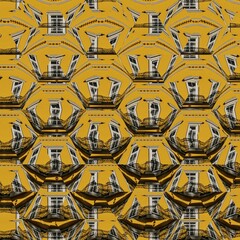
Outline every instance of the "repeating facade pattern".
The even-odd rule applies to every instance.
[[[0,239],[62,240],[106,239],[119,240],[240,239],[240,96],[240,33],[240,0],[1,0],[0,5],[0,212]]]

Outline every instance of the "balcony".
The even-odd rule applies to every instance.
[[[164,28],[163,24],[159,21],[158,23],[142,23],[136,24],[135,23],[134,28],[142,28],[153,29],[157,30],[158,33],[162,32],[162,31]]]
[[[150,175],[159,176],[169,171],[175,167],[175,165],[161,164],[157,161],[151,160],[153,161],[149,161],[143,164],[134,163],[125,165],[121,165],[122,167],[127,169],[127,170],[140,176],[146,175]]]
[[[228,132],[233,133],[239,133],[240,131],[240,120],[237,119],[230,115],[223,115],[217,110],[213,110],[213,111],[215,115],[218,119],[223,128]]]
[[[227,208],[223,211],[219,211],[217,217],[217,219],[231,219],[235,221],[240,222],[240,210],[239,208],[235,208],[233,213],[231,214],[229,214],[229,208]]]
[[[31,219],[30,216],[35,213],[34,219],[48,220],[49,219],[63,220],[76,219],[73,214],[72,211],[77,211],[70,208],[72,207],[68,206],[63,206],[59,207],[47,206],[39,205],[38,207],[30,212],[28,216],[28,219]],[[80,219],[79,217],[78,219]]]
[[[23,111],[34,129],[36,132],[41,133],[46,133],[51,132],[55,130],[59,132],[70,132],[75,126],[79,120],[80,116],[83,114],[84,110],[80,109],[76,117],[73,118],[73,115],[69,116],[66,120],[58,119],[60,118],[50,117],[47,122],[43,121],[39,116],[35,114],[33,117],[32,113],[31,115],[28,110],[23,110]],[[72,118],[73,119],[75,120],[73,122]]]
[[[112,155],[118,152],[119,152],[125,148],[129,142],[130,141],[130,137],[120,138],[112,138],[105,142],[101,140],[95,139],[91,139],[87,137],[83,137],[85,138],[72,138],[72,139],[76,146],[88,154],[108,154]]]
[[[30,88],[24,96],[20,96],[18,97],[14,96],[4,97],[0,97],[0,107],[1,109],[10,108],[22,108],[31,94],[35,86],[34,84],[34,86]]]
[[[116,54],[115,50],[112,48],[104,48],[94,47],[90,47],[88,51],[85,53],[88,55],[109,55]]]
[[[13,197],[19,195],[19,194],[28,192],[25,187],[21,184],[19,183],[17,187],[20,189],[21,187],[21,191],[18,191],[16,192],[13,186],[13,184],[3,186],[0,182],[0,199],[3,198]]]
[[[215,164],[216,168],[220,169],[229,174],[235,176],[235,177],[240,176],[240,163],[236,162],[232,162],[230,163],[219,165],[220,164]]]
[[[165,119],[157,118],[144,118],[143,120],[137,117],[138,116],[131,115],[127,113],[123,113],[120,109],[119,111],[120,113],[127,126],[128,126],[133,133],[145,133],[150,132],[163,133],[169,128],[173,121],[177,113],[177,110],[172,111]],[[135,122],[135,124],[132,123]]]
[[[240,73],[234,73],[232,74],[227,76],[227,80],[230,82],[239,82],[240,80]]]
[[[208,55],[212,54],[212,51],[208,50],[210,49],[205,48],[195,47],[191,47],[191,49],[185,49],[181,51],[180,50],[181,55],[191,55],[189,56],[194,55]]]
[[[190,182],[185,184],[181,187],[178,187],[178,186],[171,192],[178,193],[184,196],[195,197],[205,197],[213,194],[220,193],[221,193],[220,189],[213,185],[212,184],[206,185],[201,184],[201,183]]]
[[[0,239],[9,240],[7,239],[17,240],[28,239],[28,235],[26,230],[24,231],[19,228],[16,231],[16,229],[5,231],[0,231]]]
[[[27,151],[33,144],[35,142],[36,138],[32,138],[22,137],[24,138],[14,139],[13,139],[7,142],[1,142],[0,140],[0,159],[2,154],[3,158],[6,158],[6,154],[7,155],[15,157],[20,155]]]
[[[199,140],[191,139],[187,138],[181,139],[177,137],[175,140],[176,141],[173,141],[169,138],[167,138],[168,143],[177,151],[181,154],[184,155],[190,154],[192,153],[204,155],[207,155],[211,154],[220,148],[223,144],[226,138],[227,137],[220,137],[216,142],[216,138],[211,137],[210,139],[205,142],[203,142]]]
[[[119,193],[124,193],[123,189],[116,183],[112,182],[109,182],[105,184],[101,184],[93,182],[91,183],[89,183],[81,192],[86,194],[87,195],[97,197],[101,197],[105,198]]]
[[[177,103],[180,109],[181,108],[186,108],[190,107],[199,108],[212,108],[221,94],[222,94],[222,91],[217,91],[214,97],[209,97],[211,96],[205,97],[202,95],[195,95],[193,94],[189,95],[185,100],[178,92],[171,88],[168,89],[168,90],[171,94]]]
[[[61,161],[57,159],[55,160],[51,160],[49,161],[45,164],[30,164],[26,165],[26,167],[35,171],[44,176],[50,175],[54,175],[56,174],[61,176],[66,175],[69,173],[70,173],[81,166],[82,165],[65,164]]]
[[[38,80],[42,82],[47,81],[47,82],[51,81],[56,82],[65,82],[70,81],[70,79],[71,75],[67,74],[65,76],[65,74],[61,72],[57,72],[47,71],[49,72],[45,72],[38,77],[38,79]],[[38,76],[39,74],[40,73],[36,73],[34,70],[33,72]]]
[[[58,24],[54,23],[56,24],[52,23],[43,23],[38,26],[41,28],[51,28],[49,29],[54,28],[54,29],[59,28],[69,28],[69,25],[66,23],[59,24],[58,22]]]
[[[135,74],[134,73],[130,74],[130,76],[134,82],[142,82],[146,81],[155,82],[163,82],[163,79],[159,73],[160,72],[154,71],[150,72],[146,72]]]
[[[21,52],[16,48],[10,48],[6,49],[0,49],[0,55],[21,55]]]

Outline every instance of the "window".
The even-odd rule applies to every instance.
[[[61,233],[62,232],[57,230],[55,231],[48,232],[48,240],[63,240],[64,238]]]
[[[121,82],[114,80],[111,79],[111,85],[109,97],[111,98],[111,100],[115,101],[115,100],[118,95],[119,90],[121,85]]]
[[[159,184],[161,183],[152,183],[154,184],[150,184],[149,187],[149,191],[152,192],[162,192],[163,191],[163,187]]]
[[[68,147],[72,161],[73,161],[73,164],[78,165],[79,163],[79,161],[77,155],[76,150],[68,145]]]
[[[208,176],[214,192],[219,192],[219,190],[217,182],[212,170],[210,168],[208,171]]]
[[[131,105],[127,107],[127,110],[131,121],[133,125],[133,127],[138,128],[139,124],[139,120],[138,122],[136,107],[137,109],[137,104],[133,104],[135,105]]]
[[[181,47],[178,35],[177,31],[172,30],[171,33],[174,41],[176,45],[178,50],[180,51],[181,49]]]
[[[189,102],[193,102],[198,101],[198,81],[196,80],[187,80],[186,83],[188,91],[188,96],[187,101]]]
[[[182,225],[180,221],[179,221],[176,231],[174,233],[172,240],[178,240],[178,236],[180,232],[181,226]],[[171,234],[171,233],[170,232],[170,234]]]
[[[41,77],[40,69],[38,63],[37,59],[35,55],[29,55],[29,58],[34,70],[34,72],[37,76],[38,78]]]
[[[35,147],[32,151],[32,153],[29,163],[31,165],[35,165],[36,163],[37,158],[41,148],[41,146],[39,146]]]
[[[114,239],[118,239],[118,236],[116,228],[113,226],[110,231],[110,236],[114,237],[112,238]]]
[[[18,173],[16,173],[15,177],[12,183],[13,191],[17,193],[22,192],[23,192],[23,191],[20,180]]]
[[[18,80],[17,82],[17,80],[13,80],[12,83],[12,91],[13,95],[15,98],[19,98],[20,96],[21,91],[23,86],[23,81]]]
[[[230,69],[230,74],[234,74],[237,67],[236,58],[232,56],[227,56],[226,59],[228,65],[229,71]]]
[[[190,236],[190,237],[194,237],[198,236],[198,222],[184,222],[184,225],[186,229],[187,229]]]
[[[208,45],[208,49],[211,51],[214,45],[217,38],[218,32],[218,31],[212,34],[210,34],[209,39]]]
[[[79,108],[77,108],[73,106],[73,110],[69,123],[69,128],[73,126],[77,121],[78,117],[80,111]]]
[[[150,214],[158,214],[158,211],[157,206],[160,199],[160,197],[156,196],[153,196],[149,197],[150,212]]]
[[[182,102],[181,97],[179,93],[175,82],[170,82],[171,91],[172,91],[174,98],[179,106],[180,104],[181,106]]]
[[[175,128],[171,130],[169,136],[169,138],[172,144],[176,145],[176,140],[177,128]]]
[[[61,105],[62,104],[58,101],[54,102],[50,102],[50,117],[48,121],[48,124],[51,125],[56,126],[61,125],[61,121],[60,118],[62,110]]]
[[[120,187],[117,179],[116,174],[115,172],[112,172],[110,176],[111,187],[112,187],[113,192],[120,192]]]
[[[21,146],[23,136],[21,128],[19,124],[17,123],[13,123],[12,130],[12,149],[15,150],[19,150],[19,149]]]
[[[167,14],[166,18],[164,22],[164,26],[166,24],[173,15],[174,9],[174,7],[170,7],[172,8],[167,9]]]
[[[49,197],[49,212],[52,214],[60,214],[60,209],[63,203],[64,198],[62,197]]]
[[[37,128],[39,126],[39,122],[38,117],[36,111],[36,105],[30,108],[28,108],[29,113],[31,117],[33,123]]]
[[[89,8],[93,10],[97,10],[98,8],[98,0],[87,0],[88,5],[89,3]]]
[[[59,78],[63,77],[63,73],[60,63],[61,63],[61,59],[59,58],[51,58],[49,62],[48,68],[49,70],[49,74],[47,74],[51,77],[55,78]]]
[[[67,196],[68,203],[70,207],[72,214],[75,219],[78,219],[79,217],[79,216],[75,207],[73,200],[72,201],[71,197]]]
[[[235,108],[236,103],[235,101],[233,102],[229,102],[229,103],[225,105],[225,110],[226,116],[228,120],[230,127],[230,128],[234,128],[236,123],[236,119]]]
[[[188,145],[190,149],[197,149],[198,147],[198,128],[199,128],[198,124],[189,124],[187,132],[187,139]]]
[[[212,80],[210,80],[212,83],[211,89],[209,94],[208,101],[208,102],[210,105],[214,103],[213,102],[215,98],[220,84],[218,84],[220,83]]]
[[[137,76],[139,71],[138,60],[137,62],[137,57],[132,56],[128,56],[128,57],[130,64],[131,67],[134,75]]]
[[[136,23],[140,15],[139,13],[128,8],[128,9],[131,14],[134,21],[134,23]]]
[[[94,193],[98,192],[98,172],[91,172],[90,184],[89,185],[88,191],[91,192],[96,192]]]
[[[65,28],[64,23],[65,25],[63,15],[59,13],[51,13],[53,14],[48,14],[48,20],[49,24],[48,29],[48,34],[65,34]]]
[[[237,153],[234,146],[232,145],[230,145],[227,157],[225,164],[226,166],[232,169],[235,169],[235,164]]]
[[[136,216],[137,214],[138,209],[139,205],[137,198],[135,198],[132,205],[131,210],[130,208],[129,218],[132,218]]]
[[[213,239],[217,239],[217,236],[211,224],[209,224],[208,227],[209,236]]]
[[[159,240],[160,239],[157,233],[153,232],[150,232],[150,240]]]
[[[96,123],[91,123],[89,130],[88,137],[90,146],[92,150],[96,150],[98,147],[98,140],[99,136],[98,129],[98,124]]]
[[[193,171],[189,172],[186,172],[186,176],[188,177],[188,186],[187,190],[188,192],[192,192],[194,193],[198,191],[198,172],[194,172]]]
[[[61,165],[61,160],[60,156],[62,149],[60,148],[49,148],[49,153],[48,153],[50,157],[50,166],[52,171],[60,171],[61,167],[62,163]]]
[[[135,167],[135,165],[137,161],[138,156],[140,149],[138,145],[137,144],[133,144],[132,147],[130,156],[128,160],[128,166]]]
[[[98,41],[98,36],[90,35],[89,36],[90,40],[90,44],[91,44],[89,49],[88,52],[89,53],[87,57],[90,59],[97,59],[97,54],[91,54],[93,53],[97,53]]]
[[[169,74],[172,69],[177,58],[177,55],[173,55],[171,59],[167,70],[164,76],[165,79]]]
[[[160,112],[160,106],[159,101],[150,101],[149,104],[149,111],[150,125],[158,125],[159,121],[158,120]]]
[[[149,14],[149,20],[150,24],[149,33],[152,34],[157,34],[161,33],[162,29],[162,25],[161,22],[158,17],[158,14]]]
[[[92,239],[96,237],[97,235],[97,222],[95,221],[89,221],[88,224],[91,230],[90,240],[91,239]]]
[[[91,97],[91,101],[96,102],[98,101],[98,93],[99,83],[99,79],[93,79],[95,80],[90,80],[87,82],[89,90]]]
[[[218,128],[212,125],[210,125],[211,132],[212,134],[212,138],[211,147],[214,147],[212,148],[216,147],[216,146],[219,142],[220,136]]]
[[[198,49],[198,38],[200,37],[196,36],[191,36],[188,38],[188,42],[185,48],[184,49],[184,59],[197,59],[198,57],[198,55],[197,54],[193,54],[193,53],[197,53]],[[192,54],[187,54],[190,53]]]
[[[89,211],[88,215],[88,219],[97,219],[97,208],[93,208]]]
[[[160,169],[160,163],[159,159],[158,150],[157,148],[149,148],[149,160],[150,170],[152,171],[156,171]]]
[[[184,8],[188,9],[189,10],[199,9],[198,8],[198,0],[183,0],[183,4]]]
[[[71,77],[76,67],[76,65],[79,59],[79,55],[73,55],[69,68],[67,75],[69,77]]]
[[[60,183],[52,183],[48,185],[48,192],[65,192],[65,185]]]
[[[36,218],[35,217],[37,213],[37,211],[41,201],[41,196],[37,196],[36,200],[35,201],[34,205],[30,213],[29,218],[30,219]]]
[[[198,219],[198,209],[195,207],[187,207],[183,215],[183,218],[186,219]]]
[[[112,35],[108,36],[108,39],[113,49],[115,48],[119,35],[120,34],[110,34]]]
[[[178,163],[178,162],[174,153],[168,149],[167,149],[171,162],[175,165],[179,164]]]
[[[178,182],[180,178],[181,173],[181,169],[179,169],[176,174],[175,173],[174,179],[172,183],[172,185],[170,191],[175,191],[175,190],[177,187]]]
[[[233,217],[233,216],[236,212],[236,207],[235,203],[231,200],[231,201],[228,207],[226,217]]]
[[[114,150],[115,149],[119,146],[121,138],[120,129],[119,131],[119,126],[116,124],[110,123],[110,127],[112,138],[111,143],[110,150]]]

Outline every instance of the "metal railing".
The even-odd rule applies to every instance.
[[[215,110],[213,111],[216,116],[220,122],[221,125],[226,129],[231,130],[229,131],[234,130],[240,130],[240,120],[237,119],[230,115],[225,115],[227,114],[222,115],[218,110]]]
[[[0,55],[21,55],[21,52],[16,48],[10,48],[6,49],[0,49]]]
[[[104,48],[94,47],[90,47],[88,51],[87,52],[86,51],[87,55],[104,54],[116,54],[115,50],[112,48]]]
[[[0,198],[2,197],[6,197],[8,194],[10,197],[16,195],[14,194],[19,194],[25,192],[27,192],[27,189],[21,184],[17,184],[19,185],[17,187],[22,190],[20,191],[15,191],[14,186],[13,188],[13,184],[5,185],[4,187],[0,182]]]
[[[105,197],[113,195],[119,193],[124,192],[120,185],[118,185],[117,183],[109,182],[105,183],[107,184],[103,184],[92,182],[94,183],[90,183],[80,192],[83,192],[89,195],[96,196],[100,196]]]
[[[234,73],[232,74],[227,76],[227,78],[229,81],[240,80],[240,73]]]
[[[46,28],[59,28],[57,27],[62,28],[69,28],[69,25],[66,23],[43,23],[39,25],[39,27]]]
[[[220,137],[217,142],[213,145],[215,138],[211,137],[210,139],[205,142],[199,140],[186,138],[181,139],[177,137],[175,138],[175,142],[173,141],[169,138],[167,138],[168,141],[172,147],[183,152],[183,153],[192,152],[196,152],[208,154],[212,152],[221,147],[224,142],[226,138],[227,137]]]
[[[156,24],[157,23],[145,23],[135,24],[134,27],[137,28],[152,28],[161,29],[161,31],[164,27],[163,25],[160,21]]]
[[[153,72],[149,72],[137,73],[138,74],[131,73],[130,76],[133,80],[161,80],[163,79],[160,74],[160,73],[156,71],[151,71]]]
[[[46,80],[62,80],[66,81],[70,80],[70,77],[67,73],[66,75],[62,72],[58,71],[60,72],[55,72],[50,71],[42,73],[38,79],[43,81]]]
[[[194,48],[181,50],[183,51],[179,52],[183,55],[205,55],[212,54],[212,50],[211,52],[208,48],[204,48],[196,47]]]
[[[73,142],[80,148],[84,150],[89,152],[108,153],[115,153],[121,150],[125,146],[129,143],[130,139],[130,137],[120,138],[118,139],[112,138],[105,142],[101,140],[94,140],[87,137],[83,137],[85,138],[73,138]],[[118,142],[116,146],[112,147],[115,142]]]

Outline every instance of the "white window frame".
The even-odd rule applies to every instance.
[[[209,98],[208,100],[209,104],[212,104],[216,96],[217,91],[218,91],[220,84],[219,82],[212,80],[210,80],[212,84],[209,94]],[[217,85],[216,89],[213,88]]]
[[[213,48],[217,38],[219,31],[214,31],[216,32],[210,33],[209,37],[208,46],[209,51],[211,51]],[[214,40],[211,39],[214,38]]]
[[[208,173],[208,177],[211,184],[211,185],[215,186],[216,189],[213,188],[213,192],[217,192],[217,191],[219,188],[217,181],[211,168],[210,170],[209,168]]]
[[[218,127],[213,125],[213,124],[208,125],[210,126],[210,129],[212,134],[212,138],[213,138],[211,143],[211,147],[212,147],[216,146],[219,142],[220,138],[220,133]],[[214,133],[213,129],[214,130],[218,132],[218,134]]]
[[[235,56],[229,55],[227,56],[226,57],[226,61],[231,75],[234,74],[235,71],[237,67],[237,58]],[[229,63],[228,59],[234,62],[234,65],[230,63]],[[234,72],[233,70],[234,67]]]
[[[158,152],[158,147],[149,147],[149,162],[150,168],[153,172],[159,170],[160,166],[160,160]],[[153,151],[155,151],[156,156],[154,158]],[[152,163],[152,159],[155,163],[155,164]]]
[[[171,33],[176,46],[179,51],[183,50],[182,49],[178,34],[178,32],[176,30],[172,29],[171,28]]]
[[[121,82],[117,80],[111,78],[110,77],[111,85],[109,96],[113,101],[114,103],[119,92],[121,86]],[[114,94],[113,90],[116,89],[117,89]]]
[[[135,143],[132,145],[130,156],[129,156],[127,165],[130,166],[135,165],[138,159],[138,157],[140,150],[139,146]],[[134,148],[138,148],[137,150],[133,152]],[[132,158],[133,154],[134,156],[133,161]]]
[[[50,160],[50,164],[52,172],[53,171],[60,171],[62,165],[61,154],[63,148],[61,147],[48,147],[48,153]],[[53,169],[57,167],[56,166],[54,162],[52,162],[56,160],[58,160],[57,169]],[[57,158],[55,159],[53,159],[53,155],[57,155]]]
[[[29,57],[30,61],[35,73],[39,79],[41,77],[41,73],[37,59],[36,55],[29,55]]]
[[[39,154],[41,148],[41,144],[32,149],[32,154],[29,160],[29,165],[35,165]],[[34,157],[34,161],[33,159]]]
[[[228,153],[226,158],[225,165],[231,165],[229,164],[234,163],[236,162],[237,152],[232,144],[229,146],[229,148]],[[233,155],[232,159],[230,159],[230,156]]]
[[[47,122],[51,125],[60,125],[58,124],[57,123],[57,122],[59,123],[61,119],[62,110],[61,101],[59,100],[55,100],[57,101],[50,100],[50,110],[49,108],[50,114],[49,121]],[[57,114],[53,113],[53,110],[56,109],[60,111]],[[59,109],[55,108],[53,108],[53,105],[59,105]],[[54,123],[55,121],[56,123]]]
[[[136,197],[135,197],[132,204],[129,214],[129,218],[132,218],[136,216],[137,214],[138,209],[139,207],[139,203]],[[133,207],[136,203],[136,207],[133,208]]]
[[[158,120],[161,110],[160,105],[160,101],[158,100],[152,100],[154,101],[150,101],[148,102],[149,106],[149,111],[150,125],[157,125],[158,123],[157,118]],[[156,115],[155,113],[155,117],[152,113],[151,110],[151,106],[152,104],[156,104],[158,107],[158,111]],[[155,110],[154,108],[153,110]]]
[[[23,189],[21,185],[22,185],[21,182],[18,172],[17,171],[14,179],[12,183],[13,191],[17,193],[19,193],[23,192]],[[16,181],[19,186],[17,186],[13,183]]]
[[[77,156],[77,151],[71,146],[67,144],[68,150],[71,157],[71,159],[74,165],[79,165],[79,160]]]
[[[121,134],[120,130],[119,125],[113,122],[111,122],[110,121],[109,126],[111,133],[112,139],[115,139],[111,141],[111,143],[110,150],[114,150],[114,149],[118,148],[121,141]],[[117,130],[118,131],[113,130],[112,127],[116,128]],[[114,137],[117,136],[117,138]]]
[[[149,196],[149,202],[150,210],[150,214],[158,214],[158,211],[157,206],[161,197],[156,195],[152,196]]]
[[[153,23],[157,24],[157,25],[153,27],[154,26],[150,26],[149,30],[149,34],[155,35],[159,35],[161,32],[161,25],[160,27],[161,22],[158,16],[160,15],[157,13],[150,13],[148,14],[149,16],[149,23],[151,24],[155,24]]]
[[[170,190],[170,192],[175,190],[177,186],[182,173],[182,171],[180,168],[177,172],[176,170],[176,174],[174,174],[174,176]]]
[[[199,124],[197,123],[189,123],[188,126],[187,134],[186,135],[187,140],[188,138],[188,144],[190,149],[194,149],[198,148],[198,138],[199,128]],[[196,127],[194,138],[193,137],[194,142],[192,144],[189,140],[190,140],[189,133],[190,135],[190,131],[192,131],[191,127]]]
[[[58,214],[60,213],[60,209],[63,205],[65,198],[66,197],[62,196],[57,195],[55,196],[49,196],[48,199],[48,203],[49,209],[48,209],[51,214],[56,215],[54,214]],[[55,200],[55,205],[54,202],[54,198]]]
[[[170,88],[178,105],[181,105],[182,104],[182,100],[181,100],[179,92],[177,86],[175,82],[170,82],[169,85],[170,83]]]
[[[68,71],[66,76],[70,77],[70,75],[71,77],[76,67],[76,65],[80,57],[79,55],[73,55],[70,63]]]
[[[191,3],[191,0],[183,0],[183,5],[185,9],[190,10],[198,10],[198,6],[199,8],[198,4],[198,0],[193,0],[196,2]]]
[[[98,190],[98,171],[92,171],[89,173],[91,173],[89,185],[88,192],[97,192]],[[93,186],[91,186],[91,184],[93,181],[97,183]]]
[[[48,22],[51,26],[54,16],[56,20],[56,26],[52,27],[53,26],[48,27],[48,34],[55,35],[64,35],[66,32],[64,24],[65,26],[65,20],[63,15],[61,14],[63,13],[57,12],[50,12],[52,13],[47,13],[48,17]],[[60,26],[59,24],[60,23],[64,26]],[[62,18],[61,19],[61,20],[58,19]]]
[[[183,219],[198,219],[199,215],[199,213],[198,208],[194,207],[187,207],[182,216]]]
[[[60,183],[52,183],[48,185],[48,192],[65,192],[66,190],[66,186],[64,184]]]
[[[51,56],[49,57],[48,72],[49,70],[48,76],[55,77],[60,78],[58,77],[63,77],[64,75],[64,74],[61,67],[61,63],[62,57],[55,57]]]
[[[99,78],[97,78],[99,77],[87,80],[87,84],[89,89],[89,91],[92,101],[97,102],[98,100],[98,94],[99,82]],[[97,86],[92,86],[91,83],[95,83],[96,85]],[[94,93],[91,91],[94,90]]]
[[[189,234],[189,235],[194,237],[195,236],[197,237],[199,233],[198,234],[199,226],[198,221],[186,221],[185,220],[184,225],[187,230]],[[190,228],[193,226],[194,226],[194,228]],[[195,234],[190,234],[193,233]]]
[[[129,117],[132,123],[135,128],[139,127],[139,122],[137,118],[138,118],[137,111],[137,102],[130,104],[127,106],[127,111],[129,115]],[[130,108],[134,108],[132,112],[130,109]],[[135,117],[134,118],[132,117],[131,116],[131,115]]]
[[[225,113],[226,115],[232,117],[230,118],[234,118],[231,120],[228,116],[228,121],[232,129],[233,128],[235,127],[236,119],[236,106],[237,100],[232,100],[234,101],[230,101],[227,103],[225,103]],[[229,106],[233,106],[233,112],[230,114],[228,114],[227,108],[231,107]]]
[[[137,76],[140,70],[138,62],[137,56],[135,56],[129,55],[128,57],[129,63],[131,67],[132,71],[135,76]],[[129,59],[134,59],[136,63],[133,62]]]
[[[18,122],[14,122],[12,128],[12,146],[13,150],[18,150],[21,146],[22,142],[23,134],[20,124]],[[19,130],[14,129],[13,127],[14,125],[19,127]],[[17,140],[15,140],[16,138],[17,135]]]
[[[19,98],[22,90],[23,85],[23,81],[19,79],[18,80],[16,79],[11,79],[12,81],[12,90],[11,88],[12,93],[15,98]],[[18,87],[17,93],[14,93],[15,89],[17,89]],[[17,86],[15,85],[17,82]]]
[[[89,143],[90,146],[92,150],[94,150],[98,148],[99,133],[98,129],[99,123],[91,123],[89,127],[88,135]],[[97,132],[96,133],[96,134],[94,133],[94,137],[97,141],[98,142],[94,142],[91,138],[91,136],[93,132]],[[94,127],[94,129],[90,129],[92,128],[93,125]]]
[[[183,59],[197,59],[199,58],[198,54],[192,54],[193,53],[197,53],[196,49],[197,50],[199,46],[199,38],[201,37],[194,35],[190,35],[192,36],[188,36],[188,41],[184,49],[184,52]],[[192,45],[192,41],[195,41],[195,47],[194,45],[195,51],[192,52],[192,51],[187,51],[189,52],[186,51],[188,47],[189,50],[193,47]],[[188,52],[191,53],[191,54],[188,55]]]
[[[190,101],[198,101],[199,88],[198,83],[198,79],[192,78],[190,78],[185,80],[188,92],[188,98],[191,98]],[[195,93],[195,96],[191,96],[191,89],[194,89]],[[189,86],[190,83],[191,85],[191,83],[195,84],[195,87]]]
[[[120,192],[120,187],[117,176],[115,171],[112,171],[111,176],[110,174],[109,181],[113,184],[112,187],[112,191],[115,192]]]
[[[35,218],[38,210],[38,206],[39,206],[42,199],[40,195],[37,195],[36,199],[31,210],[29,217],[30,219]]]
[[[197,171],[185,171],[185,173],[188,179],[188,184],[187,191],[190,192],[196,193],[198,190],[199,176],[199,172]],[[191,182],[193,180],[194,185],[191,184]],[[190,178],[194,178],[191,180],[190,179]],[[189,176],[190,175],[192,176]]]

